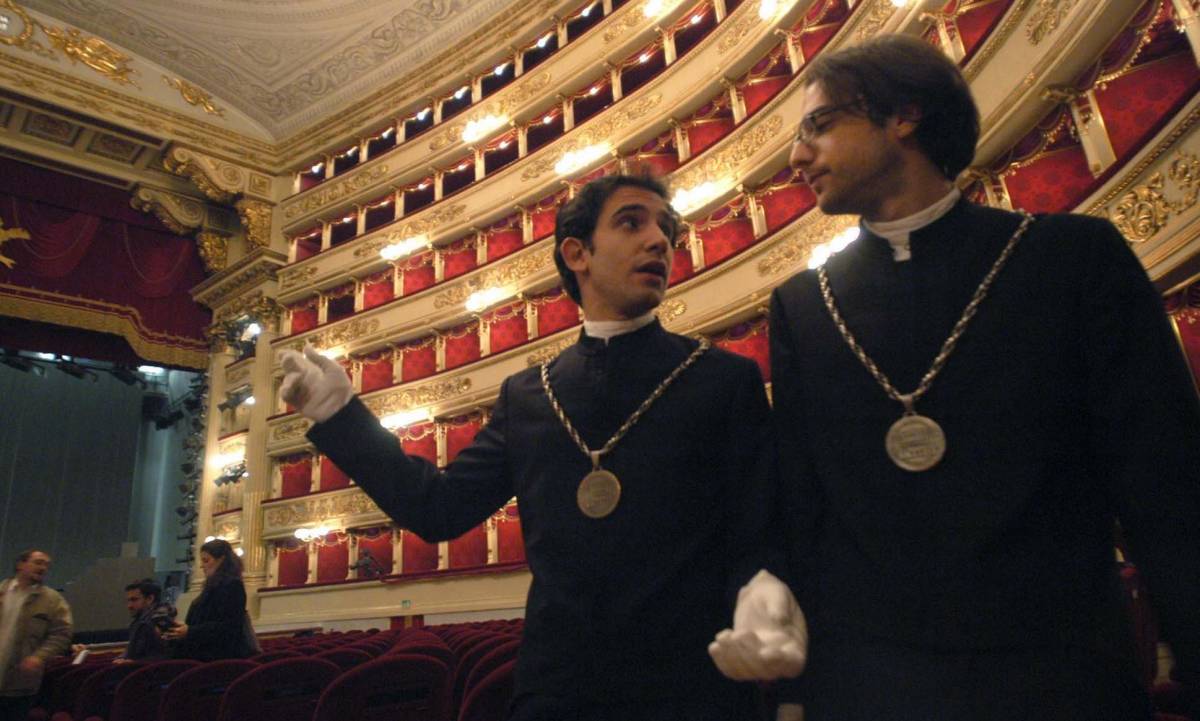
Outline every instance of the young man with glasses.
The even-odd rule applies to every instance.
[[[1118,520],[1147,582],[1163,635],[1174,650],[1179,678],[1194,687],[1200,665],[1200,412],[1188,370],[1146,272],[1109,222],[1079,215],[1032,216],[974,205],[962,198],[953,181],[974,157],[979,114],[958,69],[933,47],[914,38],[891,35],[821,57],[805,70],[804,113],[791,154],[825,213],[861,215],[860,238],[817,270],[804,271],[776,289],[771,302],[772,379],[785,512],[779,521],[793,551],[792,581],[812,634],[806,671],[786,694],[803,703],[807,721],[1148,720],[1151,707],[1134,671],[1131,624],[1123,605],[1114,556],[1114,530]],[[796,672],[769,639],[788,626],[786,614],[753,613],[768,601],[783,609],[787,594],[778,582],[752,584],[741,594],[740,616],[755,621],[720,635],[710,651],[726,674],[740,679],[771,679]]]

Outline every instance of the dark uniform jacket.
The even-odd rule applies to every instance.
[[[590,704],[649,697],[706,697],[731,693],[732,686],[718,675],[705,650],[716,632],[729,625],[735,591],[760,565],[769,490],[761,460],[769,414],[761,377],[751,361],[713,347],[685,371],[602,461],[603,467],[619,477],[622,489],[618,507],[604,519],[585,518],[576,505],[577,485],[591,469],[590,461],[571,439],[546,398],[536,366],[505,379],[489,422],[444,472],[420,458],[408,457],[358,399],[310,431],[308,437],[400,524],[430,542],[455,538],[478,524],[515,495],[519,500],[526,553],[533,576],[517,670],[517,694],[532,693]],[[668,333],[656,322],[606,343],[586,336],[551,362],[548,376],[558,400],[590,448],[599,449],[654,389],[698,345],[696,340]]]
[[[939,466],[924,472],[901,471],[885,454],[884,434],[902,414],[843,341],[822,300],[815,271],[802,272],[776,290],[771,305],[772,376],[782,471],[800,601],[815,635],[867,638],[934,652],[1067,645],[1112,658],[1128,654],[1130,630],[1120,602],[1114,559],[1114,520],[1119,519],[1181,667],[1200,669],[1200,418],[1192,382],[1147,275],[1111,223],[1077,214],[1040,217],[1019,244],[928,393],[916,403],[916,411],[935,420],[945,431],[947,450]],[[914,390],[1018,223],[1020,216],[963,202],[911,237],[912,260],[896,264],[887,241],[867,233],[826,265],[837,305],[857,340],[902,394]]]
[[[206,661],[231,658],[245,658],[253,653],[252,642],[248,636],[250,630],[246,610],[246,593],[241,580],[230,580],[215,585],[203,591],[189,607],[185,622],[188,627],[187,635],[173,647],[173,655],[177,658],[185,658]]]

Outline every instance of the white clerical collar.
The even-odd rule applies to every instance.
[[[961,199],[961,193],[957,188],[953,188],[945,196],[933,204],[913,214],[893,221],[879,222],[861,221],[868,231],[887,240],[893,249],[893,257],[896,262],[908,261],[912,258],[909,242],[911,233],[932,223],[947,213]]]
[[[584,334],[591,337],[603,339],[606,343],[613,337],[635,331],[653,322],[657,316],[651,311],[634,319],[605,321],[583,320]]]

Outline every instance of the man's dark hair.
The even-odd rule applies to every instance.
[[[241,560],[229,543],[222,539],[215,539],[205,543],[201,546],[200,551],[208,554],[214,558],[223,560],[211,576],[206,579],[203,590],[232,581],[241,581],[243,569]]]
[[[34,553],[41,553],[49,558],[49,554],[41,549],[33,548],[24,550],[18,554],[14,563],[14,572],[17,566],[21,563],[27,562]]]
[[[154,601],[158,603],[162,601],[162,591],[161,586],[151,579],[147,578],[129,583],[124,590],[127,591],[138,590],[144,597],[149,598],[153,597]]]
[[[589,182],[578,191],[576,195],[559,209],[556,216],[554,258],[564,289],[572,300],[578,304],[582,303],[578,282],[573,271],[567,267],[561,253],[561,245],[567,237],[578,238],[588,250],[592,248],[592,238],[604,204],[619,187],[632,187],[644,189],[654,193],[669,201],[667,189],[660,181],[647,175],[610,175]],[[671,233],[670,242],[674,243],[676,231]]]
[[[919,115],[915,138],[924,153],[951,181],[970,164],[974,156],[979,133],[979,113],[968,87],[957,66],[935,47],[913,36],[901,35],[884,35],[845,49],[817,57],[806,69],[806,84],[820,86],[833,104],[860,102],[862,110],[873,123],[880,125],[907,108],[915,108]]]

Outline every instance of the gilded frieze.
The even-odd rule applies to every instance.
[[[526,358],[526,362],[527,366],[541,365],[552,360],[565,350],[573,345],[577,342],[577,335],[573,334],[569,334],[568,336],[542,348],[530,354]]]
[[[740,43],[761,21],[757,13],[743,14],[725,33],[718,42],[718,52],[723,55]]]
[[[168,86],[179,91],[183,100],[191,106],[198,107],[208,114],[224,117],[224,109],[215,105],[211,95],[199,87],[179,78],[173,78],[163,74],[163,79]]]
[[[757,267],[759,275],[763,277],[802,270],[813,248],[826,242],[855,223],[851,216],[830,216],[814,210],[799,221],[794,228],[786,233],[759,262]]]
[[[1165,178],[1162,172],[1154,172],[1145,184],[1140,185],[1124,195],[1106,214],[1130,243],[1142,243],[1156,235],[1166,224],[1172,215],[1178,215],[1194,207],[1200,194],[1200,157],[1180,150],[1168,166]],[[1166,194],[1168,181],[1174,199]]]
[[[248,316],[271,328],[278,328],[278,317],[284,308],[273,298],[267,297],[260,291],[256,291],[219,308],[214,315],[214,320],[219,323],[229,320],[235,320],[243,316]]]
[[[449,123],[446,128],[436,134],[431,141],[428,146],[431,151],[439,151],[461,140],[466,123]]]
[[[696,166],[690,166],[681,174],[672,178],[671,185],[675,188],[693,188],[705,182],[717,182],[737,177],[740,165],[768,146],[770,142],[783,129],[783,120],[781,116],[775,115],[755,127],[730,146],[713,153],[707,154]]]
[[[687,312],[687,306],[685,302],[679,299],[666,299],[659,307],[657,313],[659,319],[662,324],[666,325],[679,318]]]
[[[640,23],[646,20],[644,9],[646,2],[630,5],[618,19],[610,20],[603,36],[604,43],[609,44],[618,39],[627,37]]]
[[[225,269],[228,262],[228,237],[222,233],[211,231],[202,231],[196,235],[198,251],[207,272],[218,272]]]
[[[618,131],[640,120],[661,103],[663,97],[661,93],[653,93],[635,101],[628,107],[614,113],[594,125],[589,124],[584,131],[558,145],[541,157],[534,160],[522,173],[522,180],[529,181],[534,180],[551,171],[566,153],[591,146],[607,140]]]
[[[304,436],[312,425],[312,422],[303,418],[299,418],[274,427],[271,436],[273,441],[286,441]]]
[[[298,352],[302,351],[305,344],[308,343],[319,349],[328,349],[347,344],[377,331],[381,322],[377,319],[367,319],[357,318],[315,334],[307,336],[284,347]]]
[[[456,284],[435,297],[434,307],[440,309],[462,304],[474,293],[485,288],[512,286],[544,269],[553,265],[553,247],[547,246],[498,266],[464,282]]]
[[[229,520],[223,518],[220,524],[213,529],[213,535],[231,542],[235,542],[240,540],[240,519],[236,520]]]
[[[375,256],[385,246],[410,238],[421,235],[430,235],[434,233],[442,226],[458,220],[466,210],[467,205],[459,203],[442,208],[438,208],[428,215],[424,215],[413,221],[403,223],[383,237],[369,242],[358,248],[354,252],[354,258],[360,258]]]
[[[273,504],[264,510],[265,531],[288,529],[304,524],[327,521],[334,519],[371,514],[381,514],[380,509],[367,495],[358,489],[352,491],[331,496],[302,499],[284,504]]]
[[[271,214],[272,206],[264,202],[241,197],[236,203],[235,207],[246,231],[247,240],[254,246],[265,247],[270,246]]]
[[[279,276],[279,286],[281,291],[290,289],[296,287],[305,283],[318,273],[318,266],[308,266],[282,272]]]
[[[246,255],[234,262],[225,274],[213,276],[192,290],[193,298],[214,310],[220,308],[234,298],[247,293],[254,293],[256,287],[267,281],[276,279],[275,273],[286,263],[286,257],[279,253],[266,248],[256,248]]]
[[[1037,45],[1056,30],[1061,22],[1075,5],[1076,0],[1037,0],[1036,5],[1029,17],[1026,27],[1026,35],[1032,45]]]
[[[303,214],[307,214],[338,201],[363,189],[383,177],[388,171],[388,165],[378,165],[369,168],[360,173],[354,174],[343,181],[334,184],[327,188],[322,188],[312,195],[304,198],[299,202],[286,208],[285,213],[285,219],[291,220]]]
[[[29,240],[30,236],[29,232],[23,228],[17,227],[5,229],[3,225],[3,219],[0,217],[0,248],[6,243],[16,239]],[[16,261],[0,252],[0,263],[10,269],[16,265]]]
[[[857,35],[860,40],[872,37],[878,33],[897,10],[897,6],[890,0],[874,0],[873,4],[866,10],[866,14],[856,29]]]
[[[129,77],[136,71],[128,64],[133,60],[98,38],[84,35],[77,29],[46,26],[34,19],[12,0],[0,0],[0,7],[9,11],[21,24],[20,32],[0,35],[0,44],[6,45],[33,52],[47,58],[57,59],[57,54],[33,39],[35,29],[40,29],[48,40],[51,46],[74,63],[81,63],[118,84],[138,85]]]
[[[464,377],[445,381],[441,381],[390,393],[382,396],[364,398],[364,404],[378,417],[382,417],[402,411],[424,407],[463,395],[473,386],[469,378]]]

